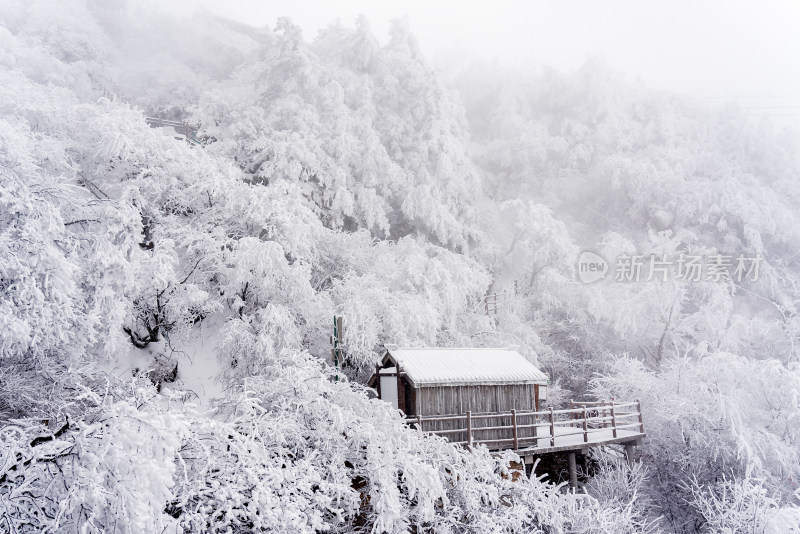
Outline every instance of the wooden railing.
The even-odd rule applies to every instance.
[[[451,442],[468,446],[485,445],[491,450],[510,449],[544,448],[571,445],[577,441],[570,436],[582,436],[577,442],[586,444],[603,442],[645,433],[641,411],[640,401],[622,403],[611,401],[572,403],[570,409],[538,411],[517,411],[473,414],[470,410],[463,414],[439,416],[407,417],[408,423],[424,432],[446,437]]]
[[[184,121],[176,121],[167,119],[163,119],[155,117],[145,117],[145,120],[148,125],[152,127],[166,127],[171,128],[178,134],[184,136],[187,141],[193,144],[200,145],[203,143],[195,136],[197,132],[190,127],[189,124]]]

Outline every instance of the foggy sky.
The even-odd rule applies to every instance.
[[[711,103],[733,99],[750,112],[793,118],[800,116],[800,3],[790,0],[773,0],[754,2],[720,0],[707,2],[682,0],[647,2],[628,0],[567,0],[559,2],[495,0],[491,2],[465,2],[410,0],[399,2],[379,2],[364,0],[275,0],[268,3],[254,0],[200,0],[215,13],[253,25],[274,27],[277,16],[288,16],[303,28],[307,39],[313,39],[319,29],[337,19],[350,26],[360,13],[366,15],[373,31],[381,42],[386,41],[390,19],[406,16],[428,60],[437,61],[474,57],[513,64],[528,59],[564,70],[576,69],[590,56],[602,56],[611,67],[654,88],[681,93]]]

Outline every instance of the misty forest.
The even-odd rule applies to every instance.
[[[427,62],[407,22],[396,21],[385,44],[376,39],[366,18],[331,25],[312,36],[288,19],[259,29],[200,12],[180,15],[137,1],[0,0],[0,533],[298,533],[796,533],[800,531],[800,141],[797,131],[747,117],[736,106],[707,107],[629,80],[598,58],[569,73],[533,63],[513,68],[476,59],[445,70]],[[462,446],[419,430],[366,384],[392,345],[426,347],[511,347],[548,375],[548,394],[540,409],[565,409],[572,400],[639,399],[646,433],[630,463],[609,447],[590,450],[577,485],[538,466],[514,474],[515,452]],[[752,276],[616,277],[613,258],[643,257],[643,274],[652,258],[741,256],[761,260]],[[607,279],[589,284],[577,276],[578,256],[587,250],[610,263]],[[335,317],[343,317],[345,330],[335,365],[330,352]]]

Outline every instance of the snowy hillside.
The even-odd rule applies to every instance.
[[[351,27],[335,23],[311,40],[286,18],[270,29],[255,29],[200,12],[168,13],[145,1],[0,1],[0,532],[766,532],[800,532],[800,153],[798,132],[754,125],[736,110],[705,111],[677,98],[630,84],[599,61],[572,72],[508,70],[475,62],[443,78],[427,63],[407,25],[397,22],[386,45],[379,44],[362,17]],[[549,375],[548,407],[563,408],[570,399],[641,398],[649,432],[634,468],[603,456],[577,495],[551,479],[511,476],[512,455],[470,450],[415,430],[365,386],[386,345],[513,347]],[[587,284],[576,274],[586,250],[610,264],[606,279]],[[347,320],[342,369],[332,368],[330,339],[334,315]],[[150,126],[147,117],[178,121],[200,144],[170,128]],[[502,293],[502,304],[490,315],[484,297]],[[696,257],[705,271],[686,271]]]

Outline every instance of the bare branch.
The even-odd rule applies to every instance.
[[[99,223],[100,221],[96,219],[79,219],[81,220],[72,221],[64,223],[65,226],[69,226],[74,224],[93,223]]]

